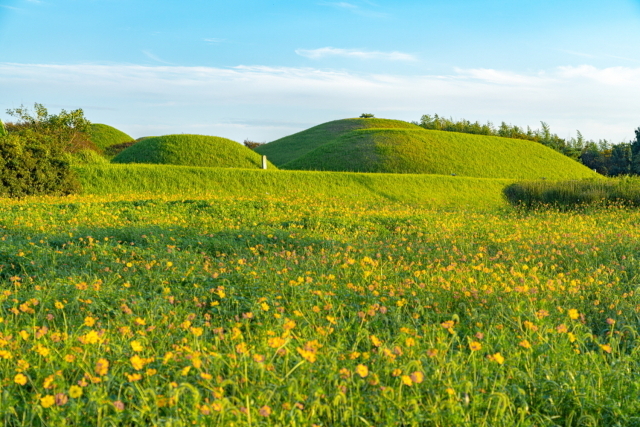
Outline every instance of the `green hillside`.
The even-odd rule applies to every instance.
[[[306,154],[323,145],[351,131],[359,129],[376,129],[380,128],[395,129],[412,129],[421,130],[419,126],[407,122],[396,120],[370,118],[368,119],[354,118],[333,121],[322,124],[292,135],[279,139],[268,144],[263,145],[257,148],[256,152],[267,156],[269,160],[279,167]]]
[[[91,141],[99,148],[103,150],[110,146],[131,141],[133,141],[134,138],[115,128],[104,124],[92,124],[91,126],[90,137]]]
[[[146,138],[126,149],[113,158],[112,163],[142,163],[176,165],[216,167],[251,168],[261,168],[261,155],[236,142],[225,138],[211,136],[180,134]],[[268,168],[276,168],[273,164],[269,163]]]
[[[571,179],[597,177],[596,173],[583,165],[539,143],[524,140],[450,132],[426,130],[404,122],[377,120],[376,126],[347,130],[353,119],[331,122],[271,143],[260,148],[261,152],[266,154],[269,148],[274,154],[266,155],[278,165],[278,159],[293,157],[289,162],[280,165],[283,169],[393,173],[438,174],[475,177],[515,179]],[[382,127],[403,122],[404,127]],[[323,129],[333,129],[323,136]],[[343,132],[336,131],[339,127]]]

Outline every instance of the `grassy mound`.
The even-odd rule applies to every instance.
[[[420,130],[420,127],[403,121],[395,120],[368,118],[370,119],[353,118],[333,121],[325,123],[295,134],[291,135],[261,146],[255,151],[267,156],[267,158],[279,167],[307,154],[317,148],[323,145],[331,142],[337,138],[351,131],[359,129],[413,129]]]
[[[103,124],[91,124],[90,139],[96,146],[102,150],[104,150],[113,145],[119,144],[131,141],[133,141],[133,138],[127,134],[111,126]]]
[[[219,137],[198,135],[180,134],[146,138],[126,149],[113,158],[113,163],[143,163],[210,167],[261,168],[261,156],[248,148],[231,140]],[[274,164],[269,164],[269,168],[275,168]]]
[[[523,140],[421,129],[422,128],[370,128],[347,131],[324,143],[318,144],[318,138],[308,143],[296,136],[297,143],[306,147],[314,145],[314,149],[282,165],[282,169],[395,173],[439,174],[489,178],[522,179],[568,179],[593,178],[598,175],[585,166],[538,143]],[[381,120],[382,124],[389,121]]]
[[[334,200],[344,202],[372,201],[377,202],[396,202],[435,207],[466,207],[472,209],[501,207],[506,205],[501,191],[513,181],[507,180],[456,177],[436,175],[340,173],[300,171],[228,169],[162,165],[111,165],[102,166],[98,165],[76,167],[86,194],[103,195],[150,194],[161,195],[174,194],[183,197],[205,197],[212,194],[242,198],[251,196],[305,198],[311,197],[316,200]]]

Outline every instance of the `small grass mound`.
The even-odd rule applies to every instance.
[[[359,129],[412,129],[421,130],[419,126],[407,122],[396,120],[369,118],[355,118],[332,121],[322,124],[303,131],[260,146],[255,150],[260,154],[266,155],[270,161],[279,167],[285,164],[301,157],[309,153],[319,147],[330,142],[351,131]]]
[[[115,128],[105,124],[92,124],[91,126],[90,137],[91,141],[99,148],[104,151],[109,147],[113,145],[129,142],[134,140],[131,136]]]
[[[228,139],[219,137],[199,135],[180,134],[146,138],[126,149],[111,159],[115,163],[141,163],[192,166],[234,168],[262,168],[261,156],[243,145]],[[268,168],[276,168],[273,164],[269,163]]]
[[[504,188],[504,196],[512,205],[528,209],[536,209],[548,207],[563,209],[571,209],[580,207],[591,206],[621,205],[633,207],[640,207],[640,178],[635,178],[626,177],[619,179],[575,180],[558,182],[540,181],[526,181],[514,183]]]

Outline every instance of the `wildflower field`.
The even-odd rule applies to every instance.
[[[506,207],[483,210],[428,208],[410,204],[267,196],[261,199],[211,195],[187,200],[156,196],[91,196],[4,201],[0,207],[0,279],[2,283],[0,337],[0,418],[5,426],[157,425],[480,426],[640,426],[640,297],[640,212],[613,207],[581,212],[519,212]]]

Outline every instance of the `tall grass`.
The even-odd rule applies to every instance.
[[[550,212],[528,215],[512,212],[428,209],[379,199],[319,200],[311,194],[290,198],[270,194],[264,198],[248,194],[191,199],[179,194],[116,200],[111,196],[79,196],[0,203],[0,383],[0,421],[6,426],[233,426],[403,426],[432,427],[633,426],[639,423],[640,355],[638,272],[639,212],[613,209],[581,214]],[[326,180],[333,174],[314,174]]]
[[[505,196],[512,205],[528,208],[538,208],[546,206],[567,209],[583,206],[606,205],[616,204],[635,207],[640,206],[640,179],[627,177],[619,179],[576,180],[555,182],[547,181],[526,181],[513,183],[504,189]]]

